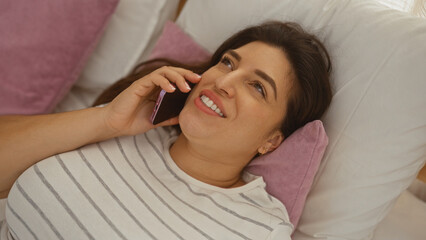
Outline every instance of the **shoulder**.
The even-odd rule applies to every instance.
[[[263,209],[268,212],[274,213],[274,215],[278,216],[286,222],[290,222],[288,213],[286,208],[284,204],[279,200],[270,194],[266,190],[266,184],[261,176],[256,176],[244,171],[245,179],[256,179],[253,181],[257,181],[257,187],[249,189],[242,194],[243,198],[255,205]]]
[[[257,216],[258,220],[268,225],[271,231],[276,232],[288,231],[291,234],[294,228],[289,219],[288,213],[283,203],[271,195],[266,191],[264,183],[262,177],[258,177],[254,176],[256,179],[247,184],[254,184],[257,186],[249,188],[244,191],[239,193],[240,200],[243,204],[241,205],[249,206],[251,207],[253,216]]]

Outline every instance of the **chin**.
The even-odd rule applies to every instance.
[[[197,110],[195,106],[186,105],[181,112],[179,116],[179,124],[183,134],[188,138],[206,138],[212,135],[215,130],[215,128],[209,119]]]
[[[179,124],[183,134],[188,137],[191,136],[196,136],[205,135],[202,133],[206,131],[206,126],[203,127],[203,125],[199,118],[199,117],[194,114],[194,111],[192,111],[185,106],[183,110],[181,112],[179,116]]]

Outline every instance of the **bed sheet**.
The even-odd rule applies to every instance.
[[[397,200],[391,211],[379,225],[372,240],[421,240],[426,239],[426,230],[425,226],[426,222],[426,183],[415,180],[408,190],[405,191]]]

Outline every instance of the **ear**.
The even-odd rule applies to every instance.
[[[258,148],[258,152],[263,155],[274,150],[278,147],[279,147],[283,140],[284,140],[284,136],[280,130],[276,130],[266,141],[263,145]]]

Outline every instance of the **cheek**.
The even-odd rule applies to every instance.
[[[277,127],[279,127],[284,115],[283,110],[280,106],[265,106],[265,104],[258,103],[254,102],[246,102],[243,109],[242,108],[240,114],[238,114],[239,118],[235,123],[234,128],[240,130],[242,135],[249,137],[255,137],[259,139],[264,137],[269,134]]]
[[[251,135],[258,135],[263,133],[267,129],[268,129],[271,124],[271,114],[269,110],[264,108],[266,107],[262,105],[254,105],[244,106],[244,110],[239,113],[239,119],[234,123],[237,125],[236,128],[243,128],[249,131],[242,131],[246,134]]]
[[[270,111],[269,106],[265,106],[267,105],[261,103],[261,100],[259,100],[253,97],[250,93],[246,92],[243,97],[243,95],[242,94],[238,100],[237,105],[240,110],[240,114],[245,117],[254,121],[259,121],[264,120],[270,115]]]

